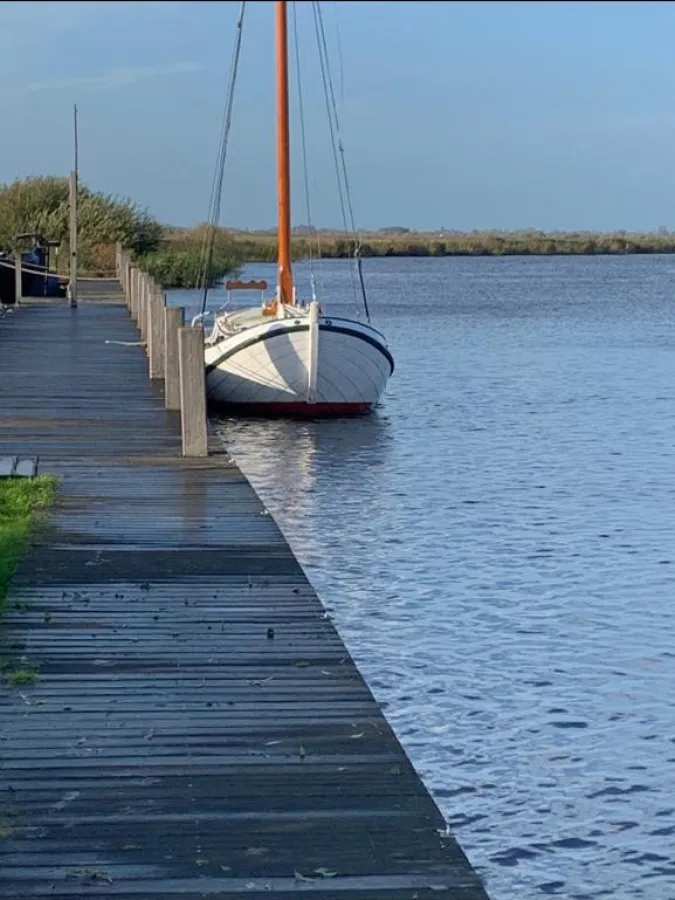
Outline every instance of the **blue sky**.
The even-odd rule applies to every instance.
[[[456,228],[635,229],[675,228],[675,3],[604,2],[329,2],[323,3],[358,225],[366,229],[398,223],[416,229]],[[80,175],[91,187],[132,197],[167,223],[190,225],[206,218],[238,5],[231,2],[3,2],[0,35],[0,182],[31,174],[66,174],[72,165],[72,103],[80,108]],[[225,183],[222,222],[255,229],[275,224],[273,72],[273,10],[270,2],[249,2]],[[314,225],[329,227],[340,222],[309,2],[298,2]],[[306,221],[300,177],[299,134],[294,128],[294,223]]]

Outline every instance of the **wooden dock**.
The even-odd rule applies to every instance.
[[[63,301],[32,301],[0,318],[0,456],[40,456],[40,470],[63,478],[51,534],[24,560],[12,587],[0,640],[4,668],[36,669],[38,683],[0,686],[0,897],[21,900],[106,897],[163,900],[311,895],[316,900],[488,899],[485,891],[403,751],[278,528],[225,450],[212,444],[206,459],[181,458],[180,413],[165,410],[161,385],[148,380],[148,363],[116,282],[81,283],[76,310]]]

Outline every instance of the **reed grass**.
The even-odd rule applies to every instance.
[[[58,483],[55,477],[48,475],[42,475],[32,478],[8,478],[0,479],[0,612],[2,611],[11,578],[21,557],[28,547],[31,540],[45,520],[46,509],[54,502]]]

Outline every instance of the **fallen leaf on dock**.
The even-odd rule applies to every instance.
[[[314,879],[305,876],[301,873],[295,869],[294,874],[295,880],[301,882],[312,882]]]
[[[321,867],[314,870],[315,873],[320,875],[324,878],[331,878],[336,876],[337,872],[328,869],[324,867]]]

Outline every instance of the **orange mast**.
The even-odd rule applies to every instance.
[[[278,185],[278,282],[282,303],[293,304],[293,282],[291,261],[290,168],[289,100],[288,81],[288,51],[286,1],[278,0],[276,4],[276,59],[277,81],[277,149]]]

